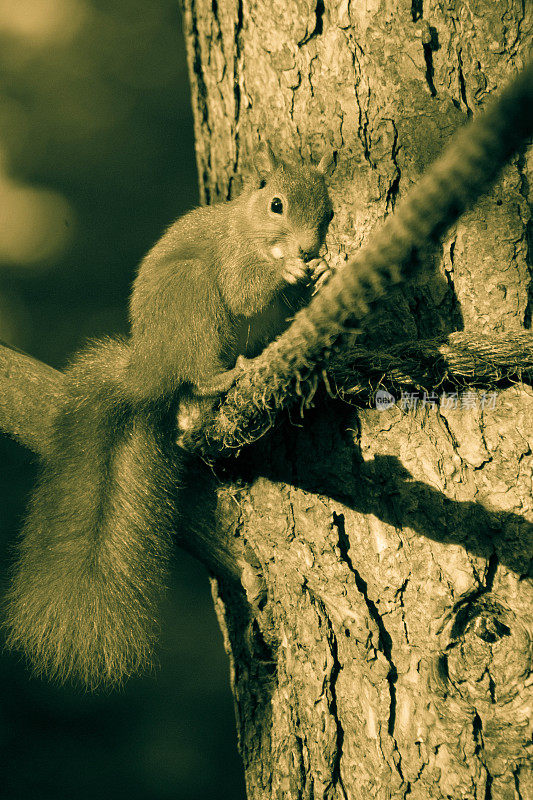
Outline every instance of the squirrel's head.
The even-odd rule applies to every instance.
[[[261,143],[255,156],[254,163],[260,182],[259,188],[250,194],[250,220],[254,237],[263,254],[272,259],[298,258],[306,262],[317,257],[324,241],[333,212],[325,180],[325,175],[330,175],[334,168],[333,153],[328,150],[316,167],[306,167],[277,160],[268,144]]]

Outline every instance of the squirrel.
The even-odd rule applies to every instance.
[[[8,646],[22,650],[36,671],[60,680],[73,679],[91,687],[117,684],[152,661],[157,601],[164,587],[172,541],[179,519],[179,484],[187,465],[186,453],[178,446],[180,404],[210,402],[231,386],[243,365],[239,359],[253,357],[286,327],[297,309],[307,302],[326,265],[319,257],[333,212],[325,178],[333,169],[333,154],[328,151],[315,169],[277,160],[267,144],[260,144],[253,161],[260,181],[232,200],[192,210],[172,224],[141,262],[130,299],[131,336],[98,341],[77,355],[65,373],[65,393],[53,425],[45,461],[29,507],[5,607]]]

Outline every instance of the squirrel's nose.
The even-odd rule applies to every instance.
[[[305,262],[309,261],[317,255],[319,247],[317,241],[310,241],[299,245],[299,257]]]
[[[319,234],[314,228],[308,228],[304,229],[300,229],[297,233],[296,241],[298,246],[299,256],[303,261],[308,261],[317,256],[321,243]]]

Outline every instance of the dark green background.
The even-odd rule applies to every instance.
[[[73,237],[65,251],[43,260],[38,252],[24,265],[0,261],[0,337],[60,369],[85,339],[127,330],[127,300],[136,265],[167,224],[198,202],[186,65],[176,0],[46,0],[24,0],[13,19],[8,11],[0,12],[0,147],[4,155],[3,173],[23,185],[57,191],[68,203],[72,211],[64,221]],[[228,678],[227,662],[211,603],[206,572],[181,551],[176,553],[173,584],[164,604],[159,654],[160,668],[152,675],[134,680],[119,694],[91,695],[31,678],[17,657],[3,653],[1,663],[1,692],[0,749],[3,755],[0,796],[9,800],[56,800],[64,798],[129,798],[133,800],[191,800],[244,797]],[[0,443],[0,532],[3,588],[26,499],[36,468],[31,454],[2,436]],[[81,12],[74,34],[64,33]]]

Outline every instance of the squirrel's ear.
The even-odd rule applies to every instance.
[[[319,163],[317,167],[317,171],[326,176],[331,176],[335,168],[334,150],[327,148]]]
[[[278,164],[270,146],[267,142],[260,142],[254,157],[254,166],[260,178],[265,178],[277,168]]]

